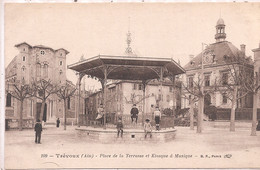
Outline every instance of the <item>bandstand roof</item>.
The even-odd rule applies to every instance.
[[[104,79],[104,69],[106,66],[107,75],[107,79],[130,80],[142,80],[155,79],[160,77],[161,69],[162,71],[163,77],[172,76],[184,73],[185,71],[180,65],[170,58],[160,58],[144,57],[122,56],[99,55],[70,65],[69,64],[68,68],[81,73],[95,77],[99,78]]]

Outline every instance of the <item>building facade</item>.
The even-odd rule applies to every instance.
[[[256,78],[258,78],[258,84],[260,84],[260,44],[259,42],[259,47],[257,48],[252,50],[254,53],[254,72],[258,74]],[[256,108],[260,108],[260,91],[258,91],[258,96],[257,105],[258,107]]]
[[[144,111],[144,113],[149,115],[153,112],[155,107],[158,106],[162,111],[167,108],[181,108],[181,101],[180,96],[181,90],[179,85],[174,88],[171,80],[165,79],[162,84],[162,88],[160,88],[160,84],[158,80],[153,80],[149,82],[146,86],[145,93],[145,98],[143,95],[143,85],[141,81],[132,81],[128,80],[122,81],[114,81],[107,86],[108,90],[107,95],[107,113],[114,113],[118,115],[124,115],[129,116],[131,108],[135,103],[140,113]],[[88,114],[92,114],[96,115],[97,109],[101,103],[103,103],[102,91],[99,91],[92,94],[86,98],[86,105],[88,110]],[[145,106],[145,108],[142,107]]]
[[[68,86],[75,87],[73,83],[66,78],[66,56],[69,52],[62,48],[55,50],[49,47],[44,46],[40,45],[36,46],[32,46],[25,42],[15,45],[19,52],[10,63],[6,68],[5,72],[6,100],[6,105],[5,109],[6,113],[6,119],[16,119],[19,117],[20,109],[20,102],[11,95],[14,87],[11,85],[18,82],[22,82],[29,85],[36,81],[43,80],[50,80],[53,85],[63,85],[67,84]],[[64,104],[62,100],[58,98],[56,94],[53,94],[47,99],[44,111],[43,120],[49,122],[54,122],[58,117],[62,119],[64,116]],[[41,101],[34,97],[25,100],[23,110],[23,119],[34,119],[38,118],[40,113]],[[67,116],[69,120],[74,121],[76,116],[77,106],[77,93],[69,99],[68,108],[68,114]]]
[[[230,70],[231,69],[226,62],[225,57],[230,57],[232,58],[240,56],[245,58],[248,62],[249,67],[253,67],[253,63],[251,59],[245,55],[246,46],[243,43],[238,50],[232,43],[225,40],[226,38],[225,27],[224,20],[220,18],[217,22],[216,28],[216,32],[215,36],[216,42],[211,44],[207,45],[203,51],[195,57],[192,55],[190,55],[190,61],[184,67],[186,71],[186,75],[183,75],[182,80],[187,87],[193,87],[195,82],[201,78],[202,73],[204,78],[201,82],[204,87],[204,91],[213,91],[212,89],[217,83],[222,82],[217,86],[225,86],[225,83],[230,83],[231,79]],[[204,98],[204,103],[208,102],[207,103],[217,107],[218,108],[231,108],[232,101],[228,99],[227,95],[219,92],[220,91],[216,91],[207,94]],[[252,108],[252,94],[247,94],[246,96],[240,99],[237,103],[238,108]],[[190,101],[186,98],[182,98],[182,108],[186,108],[190,107]],[[188,95],[190,97],[187,91],[183,91]]]

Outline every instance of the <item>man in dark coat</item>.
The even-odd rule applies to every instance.
[[[130,114],[131,112],[131,116],[132,122],[133,124],[134,118],[137,124],[138,114],[139,112],[136,106],[136,104],[134,104],[132,108]]]
[[[42,126],[40,120],[38,119],[35,125],[34,129],[36,133],[35,134],[35,143],[41,144],[40,143],[41,138]]]
[[[59,126],[60,122],[59,117],[56,122],[56,127],[59,128]]]

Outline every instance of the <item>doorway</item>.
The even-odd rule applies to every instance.
[[[41,107],[42,103],[37,103],[37,107],[36,120],[39,119],[40,119],[40,117]],[[45,105],[43,115],[43,121],[46,122],[47,112],[47,105],[45,102]]]

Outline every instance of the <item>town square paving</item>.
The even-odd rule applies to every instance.
[[[34,130],[12,131],[6,131],[5,136],[5,169],[12,169],[45,168],[135,168],[178,168],[182,167],[189,168],[208,168],[213,167],[224,168],[255,168],[260,167],[260,161],[255,158],[260,158],[260,134],[258,131],[256,136],[250,136],[250,122],[236,122],[237,127],[235,132],[229,132],[228,122],[204,122],[203,132],[200,134],[196,133],[196,130],[190,130],[189,127],[176,127],[177,131],[176,138],[173,142],[161,143],[133,144],[116,143],[104,144],[88,141],[77,137],[76,133],[75,126],[68,126],[65,132],[62,127],[58,128],[50,126],[45,126],[42,135],[41,144],[34,144]]]

